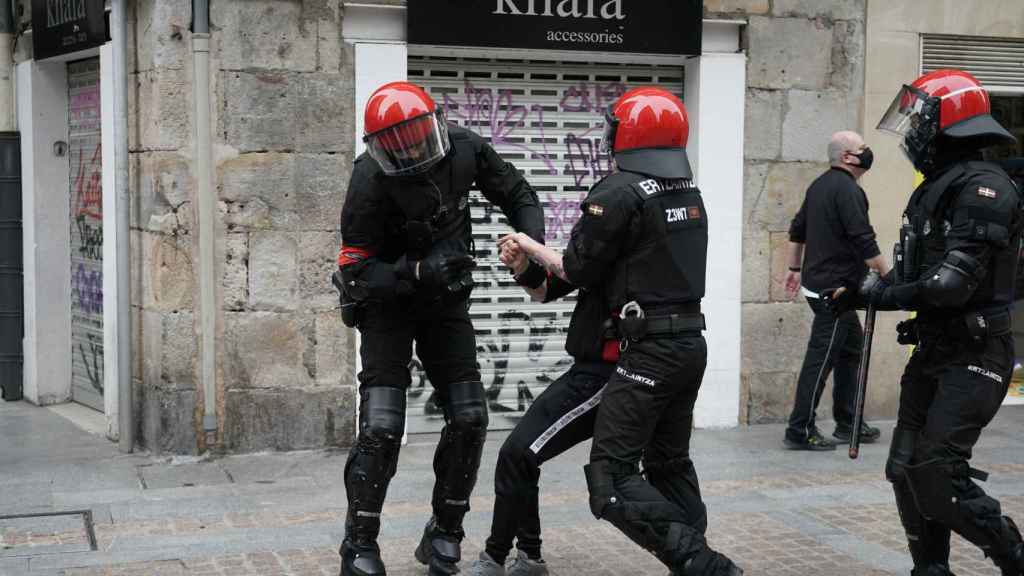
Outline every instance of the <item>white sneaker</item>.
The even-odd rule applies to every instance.
[[[465,573],[466,576],[506,576],[506,572],[504,566],[493,560],[486,551],[481,551],[478,561],[477,559],[470,565]]]
[[[548,576],[549,572],[545,562],[541,559],[537,560],[531,559],[526,552],[519,550],[517,558],[513,562],[507,572],[508,576]]]

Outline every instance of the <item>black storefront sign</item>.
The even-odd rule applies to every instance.
[[[32,0],[32,27],[34,58],[40,60],[99,46],[108,40],[107,21],[105,14],[104,0]]]
[[[407,41],[412,44],[451,46],[476,46],[529,49],[692,55],[700,55],[703,8],[703,0],[408,0]]]

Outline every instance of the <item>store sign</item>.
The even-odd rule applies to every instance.
[[[32,27],[34,58],[39,60],[83,50],[101,45],[108,39],[104,0],[32,0]]]
[[[702,0],[408,0],[407,38],[410,44],[450,46],[475,46],[529,49],[700,55],[703,5]]]

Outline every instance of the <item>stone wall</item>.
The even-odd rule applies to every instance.
[[[131,124],[132,193],[135,200],[133,227],[136,323],[140,338],[136,382],[141,444],[155,452],[193,453],[207,448],[240,451],[297,449],[349,443],[354,429],[354,350],[349,331],[342,328],[330,279],[339,243],[338,218],[352,159],[352,88],[350,56],[342,47],[340,0],[254,0],[245,2],[214,0],[211,4],[211,71],[214,160],[214,190],[217,195],[216,255],[219,309],[217,313],[219,433],[208,447],[201,429],[203,397],[199,376],[199,278],[195,184],[192,179],[194,128],[189,0],[141,0],[133,5]]]
[[[799,207],[808,184],[828,167],[826,148],[831,133],[844,129],[860,130],[864,88],[863,83],[865,0],[705,0],[706,17],[747,17],[744,43],[748,58],[745,163],[742,373],[741,421],[752,423],[783,421],[789,414],[812,315],[803,300],[786,301],[781,283],[786,270],[785,255],[789,223]],[[830,418],[829,402],[826,398],[818,415]]]

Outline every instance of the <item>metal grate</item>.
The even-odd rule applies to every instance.
[[[78,553],[98,550],[92,512],[88,510],[79,511],[21,514],[0,516],[0,557],[36,557],[49,554]]]
[[[545,206],[548,245],[562,249],[579,214],[578,206],[591,186],[611,170],[610,158],[599,151],[604,109],[629,88],[646,85],[661,85],[683,95],[683,69],[672,67],[409,56],[408,79],[423,86],[447,112],[448,120],[473,130],[491,142],[500,155],[524,172]],[[471,311],[477,334],[478,358],[490,401],[492,429],[510,429],[537,395],[572,363],[564,350],[564,339],[574,299],[544,305],[531,302],[497,259],[496,239],[511,231],[504,216],[474,189],[470,197],[478,266]],[[409,433],[438,431],[443,424],[442,416],[431,400],[430,385],[414,359],[413,386],[409,393]]]
[[[69,126],[70,194],[71,315],[72,337],[72,398],[97,410],[103,411],[103,265],[102,186],[100,74],[99,58],[68,63],[69,108],[68,113]]]
[[[985,85],[991,87],[1015,87],[1024,88],[1024,40],[1000,38],[944,35],[922,35],[922,71],[926,73],[943,68],[953,68],[965,70],[975,76]]]

